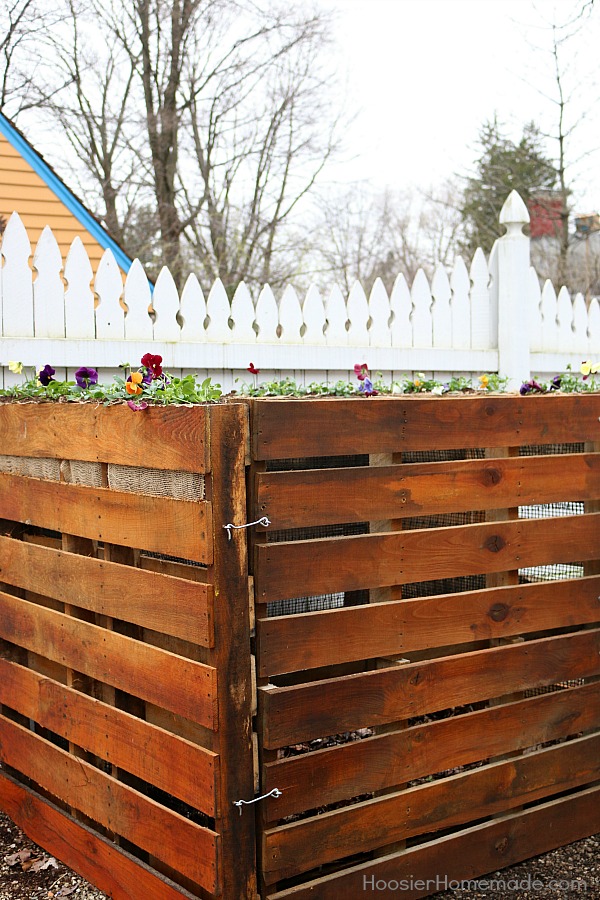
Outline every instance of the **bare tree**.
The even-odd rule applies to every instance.
[[[40,60],[39,50],[48,29],[52,29],[61,19],[60,12],[53,7],[49,8],[35,0],[0,0],[0,19],[2,23],[0,34],[0,109],[14,117],[20,112],[38,104],[39,92],[32,89],[39,74]]]
[[[210,281],[219,275],[230,290],[241,280],[281,282],[290,272],[285,244],[291,237],[299,204],[312,188],[335,147],[335,118],[330,109],[327,76],[321,69],[320,56],[328,36],[324,13],[298,12],[248,0],[114,0],[110,2],[65,0],[70,28],[55,31],[55,80],[60,92],[45,107],[60,124],[95,185],[100,215],[115,238],[124,242],[135,236],[136,224],[156,222],[162,259],[180,282],[190,268],[199,269]]]

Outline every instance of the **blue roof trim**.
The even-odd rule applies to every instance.
[[[88,210],[84,206],[37,152],[0,111],[0,131],[69,210],[104,249],[110,249],[122,270],[127,273],[132,264],[132,260]]]

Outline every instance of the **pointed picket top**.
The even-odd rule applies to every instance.
[[[96,333],[96,339],[115,339],[120,340],[124,338],[124,310],[120,304],[123,287],[121,272],[111,250],[106,248],[97,269],[94,286],[99,301],[95,311]]]
[[[266,283],[261,290],[256,303],[256,321],[258,330],[257,339],[257,343],[278,343],[279,312],[276,299],[270,286]]]
[[[153,331],[154,340],[177,341],[181,340],[181,330],[178,319],[179,307],[179,294],[173,277],[169,269],[165,265],[161,270],[156,281],[152,298],[152,303],[155,313],[155,318]]]
[[[191,272],[185,283],[181,296],[179,315],[181,323],[181,340],[186,341],[202,342],[206,340],[205,321],[207,316],[206,301],[200,284],[195,274]]]
[[[348,330],[348,344],[351,346],[367,346],[369,342],[368,328],[370,316],[368,303],[366,295],[362,286],[358,281],[355,281],[350,292],[347,303],[347,316],[350,323]]]
[[[576,351],[586,352],[588,348],[588,313],[584,297],[582,293],[576,293],[573,303],[573,346]]]
[[[451,300],[452,338],[452,347],[456,349],[468,349],[471,345],[471,302],[470,295],[471,285],[468,271],[463,258],[459,256],[455,260],[450,279],[450,283],[452,294]]]
[[[231,339],[231,330],[229,326],[229,320],[231,313],[231,307],[227,293],[221,280],[217,277],[209,293],[207,301],[207,311],[208,321],[206,329],[206,336],[207,340],[213,342],[228,343]]]
[[[53,338],[65,338],[64,284],[61,277],[61,273],[63,266],[62,256],[56,240],[49,226],[45,226],[37,243],[33,258],[33,266],[36,276],[33,285],[34,309],[35,318],[34,329],[36,337]]]
[[[451,296],[451,289],[449,279],[445,268],[438,264],[434,273],[431,286],[431,293],[433,298],[432,309],[432,323],[433,343],[435,347],[446,348],[452,347],[452,318],[450,302]]]
[[[480,247],[476,249],[469,272],[470,282],[471,345],[472,349],[487,349],[491,347],[490,328],[490,292],[489,288],[490,276],[488,265],[484,252]]]
[[[413,308],[411,319],[413,334],[413,347],[428,348],[433,346],[433,326],[431,310],[432,298],[429,284],[423,269],[419,269],[416,274],[412,285],[411,294]]]
[[[5,337],[34,336],[34,317],[32,271],[29,265],[29,259],[31,255],[31,246],[27,232],[20,217],[17,212],[13,212],[8,221],[2,239],[1,251],[4,261],[1,271],[3,286],[3,325],[2,332]]]
[[[516,190],[512,190],[505,202],[502,208],[499,219],[500,224],[506,226],[507,230],[507,236],[519,236],[524,237],[522,230],[523,226],[529,223],[530,216],[525,203],[519,194]]]
[[[76,236],[72,243],[67,256],[64,269],[64,277],[67,285],[65,292],[65,334],[67,338],[76,339],[93,339],[95,335],[94,310],[94,294],[91,287],[93,276],[93,270],[86,250],[80,237]]]
[[[493,349],[498,347],[498,327],[499,293],[499,272],[498,249],[498,239],[493,244],[489,257],[488,266],[489,277],[488,275],[489,305],[490,316],[489,318],[490,332],[490,345]]]
[[[554,287],[550,280],[546,280],[543,287],[540,307],[542,318],[541,345],[546,352],[555,352],[559,350],[557,322],[557,299]]]
[[[559,292],[557,300],[558,343],[558,349],[565,352],[569,352],[576,349],[574,345],[573,320],[573,304],[567,288],[563,286]]]
[[[368,304],[371,322],[369,329],[369,342],[371,346],[379,346],[383,347],[391,345],[391,334],[389,326],[389,321],[391,316],[390,301],[386,290],[382,280],[378,277],[374,283],[369,298]]]
[[[326,325],[326,310],[320,293],[318,289],[315,285],[311,285],[308,290],[302,306],[302,313],[304,325],[304,329],[303,340],[305,344],[314,345],[324,345],[326,341],[325,329]]]
[[[542,351],[544,348],[542,344],[542,326],[543,322],[541,305],[542,301],[542,294],[538,276],[532,265],[529,271],[529,276],[527,288],[527,294],[529,301],[529,316],[531,339],[531,350]]]
[[[230,338],[232,342],[241,343],[255,343],[257,335],[254,327],[255,319],[255,309],[251,294],[245,283],[241,281],[236,290],[231,305],[232,332]]]
[[[600,346],[600,303],[598,298],[593,298],[590,303],[588,311],[588,344],[590,353],[595,355],[594,359],[600,362],[600,354],[598,349]]]
[[[347,323],[348,315],[345,300],[339,287],[336,283],[331,289],[325,301],[326,326],[325,337],[326,343],[331,346],[346,346],[348,343],[348,336]]]
[[[153,324],[149,314],[149,310],[152,301],[149,283],[142,265],[139,259],[134,259],[126,278],[124,290],[124,301],[127,308],[125,319],[125,338],[131,340],[153,340]]]
[[[412,304],[410,289],[404,275],[400,273],[395,280],[390,299],[390,306],[392,318],[390,327],[392,346],[406,348],[412,346],[412,326],[411,322]]]
[[[302,342],[303,316],[302,311],[298,297],[293,287],[289,284],[285,289],[279,304],[279,322],[281,330],[280,338],[280,342],[286,344],[297,344]]]

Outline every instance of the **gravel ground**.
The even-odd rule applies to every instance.
[[[553,898],[584,897],[588,900],[600,900],[600,834],[504,870],[480,878],[481,890],[453,890],[436,894],[436,900],[448,900],[459,897],[471,900],[549,900]],[[108,900],[107,896],[30,841],[8,817],[0,813],[0,900],[60,900],[67,897],[77,900]],[[504,886],[500,891],[484,884],[499,879]]]

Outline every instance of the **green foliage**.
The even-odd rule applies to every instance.
[[[467,179],[460,210],[465,234],[460,248],[471,258],[477,247],[481,247],[488,254],[494,242],[504,231],[498,220],[503,205],[510,192],[515,188],[527,205],[531,198],[540,192],[551,191],[556,187],[558,180],[557,169],[545,153],[542,136],[533,122],[525,126],[521,139],[517,144],[504,136],[499,123],[495,120],[484,123],[479,136],[480,155],[475,161],[475,174]]]

